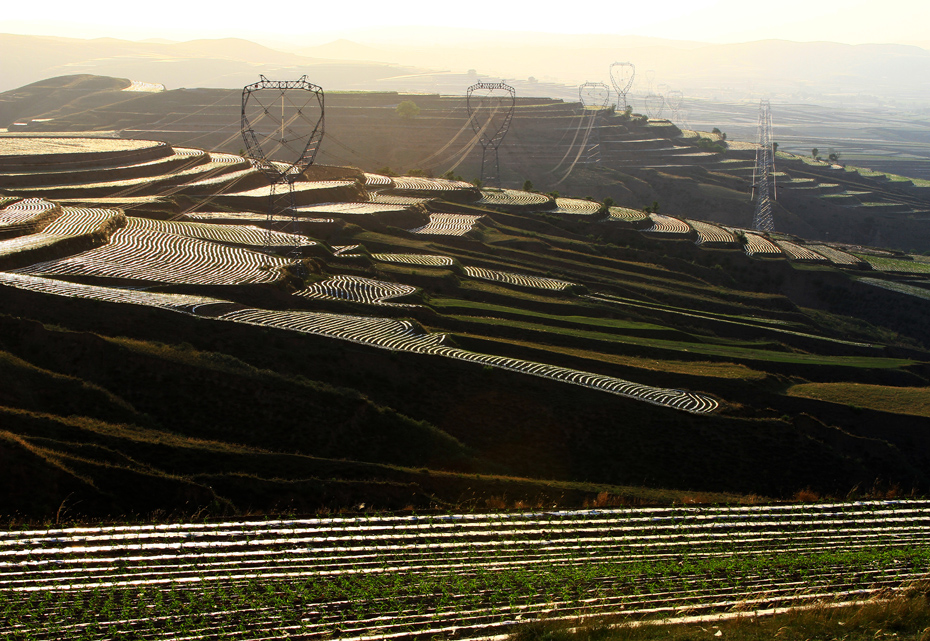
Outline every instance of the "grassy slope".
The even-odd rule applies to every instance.
[[[930,418],[930,387],[899,388],[886,386],[846,383],[806,383],[792,386],[788,391],[789,395],[820,400],[832,403],[838,403],[855,407],[862,407],[892,413],[921,416]]]

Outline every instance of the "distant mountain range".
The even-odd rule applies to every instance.
[[[679,89],[689,98],[739,100],[769,97],[784,102],[850,103],[883,104],[923,110],[930,105],[930,85],[923,81],[930,73],[930,50],[912,45],[848,45],[835,43],[768,40],[724,45],[635,37],[561,35],[409,27],[404,29],[366,30],[312,46],[281,40],[274,48],[239,39],[134,42],[114,39],[83,40],[52,37],[0,34],[0,55],[4,61],[0,90],[7,90],[53,76],[83,73],[121,77],[177,87],[237,87],[256,80],[259,74],[293,77],[307,73],[313,81],[329,90],[385,90],[447,92],[475,77],[505,79],[521,84],[532,78],[553,85],[574,86],[587,81],[608,82],[609,65],[616,61],[632,61],[638,70],[632,91],[639,96]],[[538,86],[539,95],[562,93],[550,87]],[[445,75],[457,76],[451,86]]]

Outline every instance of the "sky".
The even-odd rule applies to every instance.
[[[7,3],[0,15],[0,32],[85,38],[110,37],[133,40],[152,38],[183,40],[199,38],[241,37],[267,43],[277,38],[320,44],[328,38],[349,36],[365,29],[397,26],[437,26],[509,31],[578,34],[589,33],[644,36],[717,43],[740,42],[772,38],[800,41],[831,41],[851,44],[874,43],[930,43],[930,3],[925,0],[883,0],[879,3],[862,0],[780,0],[776,3],[746,0],[654,0],[650,2],[622,3],[615,0],[589,0],[583,3],[533,4],[530,10],[523,1],[475,0],[465,3],[407,0],[403,2],[356,0],[350,3],[291,2],[270,4],[232,0],[221,3],[192,0],[160,0],[156,3],[131,3],[124,0],[47,0],[37,5],[27,2]]]

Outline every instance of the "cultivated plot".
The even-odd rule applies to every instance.
[[[505,283],[524,287],[557,291],[566,290],[576,284],[566,281],[552,278],[521,274],[475,267],[467,267],[463,269],[469,277]]]
[[[637,620],[859,600],[891,593],[925,576],[930,566],[930,505],[922,500],[748,507],[662,508],[420,516],[370,516],[25,530],[0,533],[0,587],[5,615],[0,627],[0,638],[105,638],[143,634],[148,638],[222,638],[253,640],[298,635],[302,638],[388,638],[455,634],[456,638],[473,639],[503,633],[518,622],[536,619],[565,620],[596,616],[615,620]]]
[[[427,235],[463,236],[474,229],[479,220],[484,217],[477,215],[471,215],[444,213],[434,213],[430,215],[430,222],[426,225],[409,230],[413,233]]]

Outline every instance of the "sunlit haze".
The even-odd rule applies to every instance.
[[[831,41],[851,44],[870,43],[926,43],[930,9],[924,0],[890,0],[882,3],[879,12],[873,2],[828,0],[785,0],[777,4],[736,0],[670,0],[648,3],[619,3],[600,0],[578,4],[534,5],[531,9],[522,3],[504,3],[481,0],[465,4],[412,1],[397,5],[382,2],[328,3],[285,3],[269,5],[242,2],[196,3],[168,0],[155,5],[118,2],[112,0],[76,3],[57,0],[37,6],[30,3],[12,3],[5,7],[0,24],[0,32],[85,38],[108,37],[130,39],[158,38],[175,39],[242,37],[270,44],[276,37],[318,45],[331,36],[343,36],[369,29],[403,26],[438,26],[497,31],[525,31],[572,34],[590,33],[645,36],[722,43],[774,38],[801,41]]]

